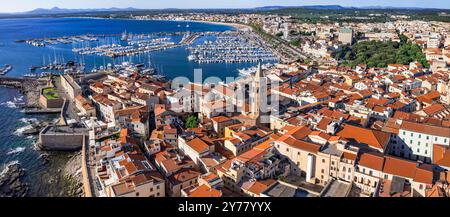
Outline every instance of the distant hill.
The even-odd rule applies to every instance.
[[[308,5],[306,6],[267,6],[254,8],[254,9],[259,10],[277,10],[281,9],[298,8],[310,9],[327,10],[338,10],[345,9],[347,8],[339,5]]]
[[[321,10],[435,10],[439,8],[432,8],[410,7],[403,7],[381,6],[373,6],[353,7],[349,7],[338,5],[307,5],[303,6],[267,6],[254,8],[257,10],[271,10],[292,9],[300,9]],[[445,9],[438,9],[441,10],[447,10]]]
[[[407,7],[400,7],[378,6],[354,7],[347,7],[339,5],[316,5],[294,6],[279,6],[275,5],[273,6],[267,6],[251,8],[237,8],[233,9],[229,8],[203,9],[180,9],[176,8],[156,9],[139,9],[131,7],[125,8],[118,8],[114,7],[110,8],[84,9],[71,9],[55,7],[49,9],[43,8],[38,8],[31,11],[15,13],[1,13],[0,11],[0,16],[4,17],[11,16],[33,16],[56,15],[63,15],[85,13],[120,12],[127,12],[131,11],[142,12],[150,11],[171,12],[178,12],[176,11],[185,12],[191,11],[194,12],[202,12],[223,11],[227,12],[234,11],[249,11],[247,12],[256,11],[274,11],[295,9],[314,10],[321,10],[323,11],[328,10],[332,11],[347,10],[418,10],[416,11],[423,10],[449,10],[447,9],[435,9],[429,8]]]
[[[31,11],[25,12],[22,13],[25,14],[36,14],[34,15],[41,14],[66,14],[75,13],[94,12],[109,12],[128,11],[136,11],[141,9],[139,9],[134,8],[130,7],[126,8],[114,8],[116,7],[110,8],[88,9],[68,9],[56,7],[49,9],[42,8],[38,8]]]

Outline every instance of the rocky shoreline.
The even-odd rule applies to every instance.
[[[82,181],[81,162],[82,158],[81,153],[80,151],[75,153],[66,164],[62,172],[63,172],[63,176],[64,180],[68,182],[67,196],[71,197],[80,197],[84,196],[84,191]]]
[[[16,162],[7,165],[0,175],[0,197],[26,197],[29,189],[28,183],[24,183],[22,179],[25,173],[24,169],[21,166],[18,162]]]

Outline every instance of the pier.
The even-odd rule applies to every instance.
[[[48,109],[32,108],[25,108],[24,114],[25,113],[26,115],[43,114],[56,114],[61,113],[62,109],[61,108],[53,109]]]
[[[26,86],[32,84],[37,83],[37,80],[33,78],[19,77],[1,76],[0,77],[0,85],[10,87],[21,89]]]

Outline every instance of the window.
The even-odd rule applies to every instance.
[[[384,179],[388,179],[388,175],[386,173],[384,176]]]
[[[325,163],[325,159],[322,159],[322,163]]]
[[[334,161],[332,161],[332,165],[334,165]]]
[[[159,192],[155,195],[160,196],[160,193]]]
[[[428,150],[425,150],[425,154],[428,154],[427,151]]]
[[[286,148],[286,152],[289,152],[289,148]]]
[[[423,185],[421,183],[419,186],[420,191],[421,190],[423,189]]]
[[[150,192],[154,191],[153,190],[153,186],[151,189],[150,187]]]
[[[418,146],[420,146],[420,144],[422,143],[418,142]]]
[[[322,168],[321,173],[324,173],[324,169],[323,170]]]
[[[158,184],[156,188],[159,190],[160,188],[160,186]]]
[[[373,175],[373,171],[370,170],[369,173],[370,177],[371,176]]]
[[[410,137],[413,137],[413,133],[409,134],[412,136]]]
[[[348,172],[351,172],[351,168],[348,168]]]
[[[427,136],[426,139],[429,140],[429,136]]]
[[[296,153],[299,155],[300,155],[300,152]]]
[[[140,196],[139,195],[139,192],[136,192],[136,197]]]
[[[419,133],[418,138],[421,138],[421,134],[420,135]]]

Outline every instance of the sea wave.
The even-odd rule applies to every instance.
[[[18,96],[17,96],[13,98],[13,100],[8,101],[0,103],[0,105],[5,106],[9,108],[17,108],[22,105],[26,105],[25,104],[24,96],[22,95]]]
[[[12,161],[11,161],[2,166],[2,171],[0,173],[0,177],[1,177],[8,172],[9,168],[9,166],[16,164],[20,164],[18,160],[14,160]]]
[[[5,106],[9,108],[17,108],[16,102],[15,104],[13,101],[6,101],[8,102],[4,102],[0,104],[0,105]]]
[[[22,136],[24,132],[24,131],[28,130],[33,129],[33,126],[31,125],[26,125],[26,126],[18,128],[13,134],[17,136]]]
[[[8,154],[6,155],[12,155],[22,152],[27,148],[25,147],[18,147],[14,149],[12,149],[6,153]]]
[[[27,123],[31,123],[29,122],[33,123],[39,121],[35,118],[22,118],[18,120],[22,121],[20,122]]]
[[[21,95],[13,98],[15,99],[13,101],[16,103],[23,103],[24,101],[24,97],[25,96]]]

